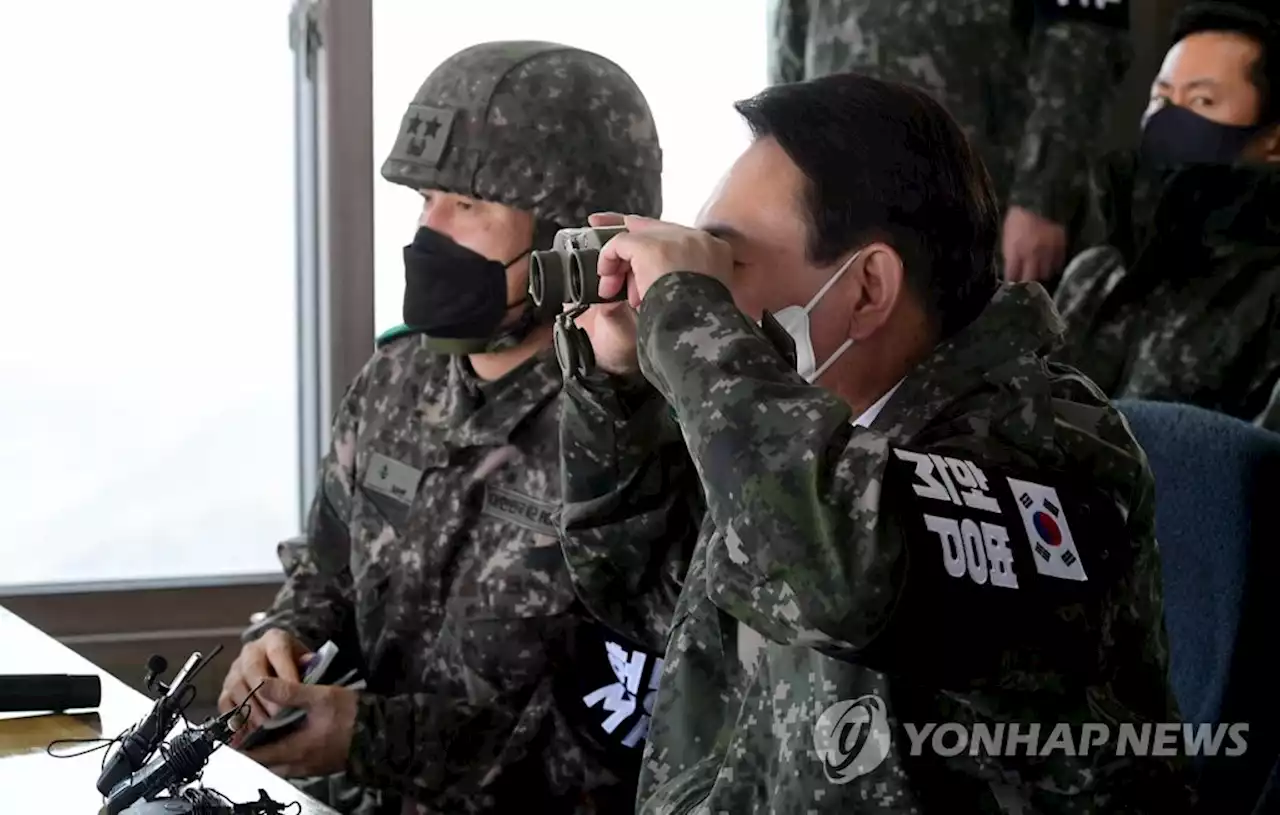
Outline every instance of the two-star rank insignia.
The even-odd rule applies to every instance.
[[[454,118],[454,110],[417,105],[411,105],[405,115],[397,139],[395,153],[410,160],[438,167],[446,147]]]

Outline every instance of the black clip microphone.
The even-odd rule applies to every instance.
[[[117,815],[141,799],[149,801],[169,790],[181,787],[195,780],[214,751],[229,740],[233,732],[230,720],[239,713],[238,707],[197,727],[190,728],[178,734],[159,756],[135,775],[124,779],[110,791],[102,811],[105,815]]]
[[[167,661],[159,655],[153,655],[148,661],[145,682],[150,691],[161,694],[146,717],[132,728],[112,750],[107,758],[96,785],[99,793],[106,795],[132,774],[143,767],[176,724],[178,719],[194,695],[195,689],[191,682],[204,666],[208,664],[223,649],[219,644],[205,659],[200,652],[194,652],[168,686],[157,678],[167,667]]]

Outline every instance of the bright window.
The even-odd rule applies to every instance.
[[[216,4],[171,0],[129,0],[125,2],[14,2],[0,8],[0,99],[5,100],[0,142],[0,350],[0,585],[279,572],[274,543],[298,531],[296,323],[294,298],[293,83],[287,0],[233,0]]]
[[[479,42],[505,39],[546,40],[591,50],[616,62],[632,76],[650,103],[664,152],[664,218],[678,222],[691,222],[725,170],[748,141],[748,133],[730,103],[758,92],[766,83],[766,0],[650,0],[642,4],[600,2],[596,0],[557,0],[450,3],[415,0],[374,0],[373,35],[375,173],[393,144],[405,108],[431,69],[460,49]],[[400,323],[403,288],[402,246],[411,241],[421,202],[414,192],[377,178],[375,182],[376,324],[380,330]]]

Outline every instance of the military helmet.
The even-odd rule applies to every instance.
[[[661,215],[661,151],[651,111],[639,88],[622,68],[597,54],[549,42],[501,41],[474,45],[450,57],[425,80],[405,114],[393,148],[380,171],[387,180],[416,189],[435,189],[530,211],[541,224],[581,226],[591,212],[612,211],[657,217]]]

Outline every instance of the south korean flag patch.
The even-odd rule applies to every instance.
[[[1015,499],[1032,553],[1036,570],[1042,575],[1067,580],[1086,582],[1088,577],[1075,542],[1062,502],[1054,488],[1013,478],[1006,478]]]

